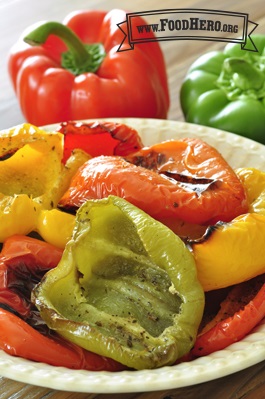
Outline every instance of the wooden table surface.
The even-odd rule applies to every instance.
[[[57,0],[0,0],[0,30],[1,34],[0,49],[0,129],[8,128],[24,121],[7,73],[7,59],[9,49],[16,41],[24,29],[29,25],[40,20],[56,20],[61,21],[69,12],[79,9],[103,9],[122,8],[130,12],[165,9],[188,8],[222,10],[249,14],[249,20],[259,24],[255,32],[265,34],[265,5],[263,0],[227,0],[210,2],[205,0],[170,1],[146,0],[123,1],[113,0],[77,0],[73,1]],[[265,395],[265,361],[237,373],[205,383],[173,390],[141,393],[107,394],[79,393],[59,391],[25,384],[4,378],[0,378],[0,399],[14,398],[41,399],[104,399],[173,399],[177,398],[194,399],[212,398],[217,399],[263,399]],[[222,49],[225,44],[217,41],[204,41],[181,40],[161,42],[166,62],[170,90],[171,104],[168,119],[183,120],[178,97],[181,83],[189,66],[197,57],[205,52],[215,49]]]

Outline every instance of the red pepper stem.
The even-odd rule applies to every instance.
[[[75,33],[66,26],[58,22],[47,22],[37,27],[34,31],[33,29],[24,39],[24,41],[31,45],[37,45],[44,44],[47,39],[49,35],[55,35],[62,39],[68,48],[71,52],[75,60],[76,65],[80,65],[87,61],[90,56],[86,49],[84,45]]]
[[[50,35],[55,35],[61,39],[66,44],[68,51],[62,54],[62,67],[77,75],[87,72],[96,72],[105,56],[104,46],[100,43],[90,44],[84,44],[74,32],[68,27],[58,22],[45,22],[29,33],[27,35],[24,39],[25,42],[31,45],[36,46],[44,44]]]

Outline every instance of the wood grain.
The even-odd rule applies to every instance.
[[[33,0],[0,0],[0,31],[1,35],[0,48],[1,59],[0,68],[0,129],[7,128],[24,121],[11,85],[7,71],[8,52],[25,28],[29,25],[40,20],[49,19],[62,20],[70,11],[87,8],[102,9],[122,8],[133,12],[147,10],[172,9],[178,8],[219,9],[250,14],[248,19],[258,24],[256,32],[265,34],[265,9],[263,0],[244,0],[240,1],[230,0],[224,0],[220,3],[203,0],[182,0],[177,2],[168,0],[148,0],[144,2],[140,0],[129,1],[107,0],[75,0],[74,2],[62,0],[47,0],[37,2]],[[103,394],[79,393],[59,391],[28,385],[5,378],[0,378],[0,399],[116,399],[177,399],[181,398],[190,399],[263,399],[265,395],[265,361],[254,366],[229,376],[205,383],[174,390],[141,393],[119,394]],[[171,105],[168,118],[175,120],[184,120],[179,102],[179,92],[181,84],[190,65],[197,57],[206,52],[223,49],[225,43],[204,41],[189,41],[175,41],[161,42],[161,46],[165,56],[170,91]]]

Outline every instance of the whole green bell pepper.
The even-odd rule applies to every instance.
[[[204,307],[204,294],[197,277],[196,267],[192,255],[180,238],[165,226],[123,199],[113,196],[100,200],[91,200],[82,205],[77,214],[73,237],[67,244],[61,260],[57,267],[49,272],[33,291],[32,300],[40,311],[42,317],[49,327],[67,339],[90,351],[112,358],[133,369],[154,368],[171,364],[190,350],[196,337],[198,327],[201,320]]]
[[[189,122],[212,127],[235,133],[265,144],[265,35],[253,35],[252,38],[257,48],[258,52],[247,51],[242,49],[240,44],[229,43],[225,48],[223,52],[217,51],[210,52],[200,57],[193,63],[188,71],[181,88],[180,93],[180,102],[186,121]]]

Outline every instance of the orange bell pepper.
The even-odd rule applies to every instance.
[[[171,223],[173,219],[196,224],[210,224],[220,220],[229,221],[238,215],[247,211],[247,202],[244,187],[232,169],[218,151],[200,139],[188,138],[184,139],[168,141],[142,149],[126,156],[101,156],[90,159],[82,165],[74,176],[68,189],[58,203],[60,207],[69,210],[76,209],[88,199],[106,198],[109,194],[124,198],[146,212],[153,217],[167,225]]]

